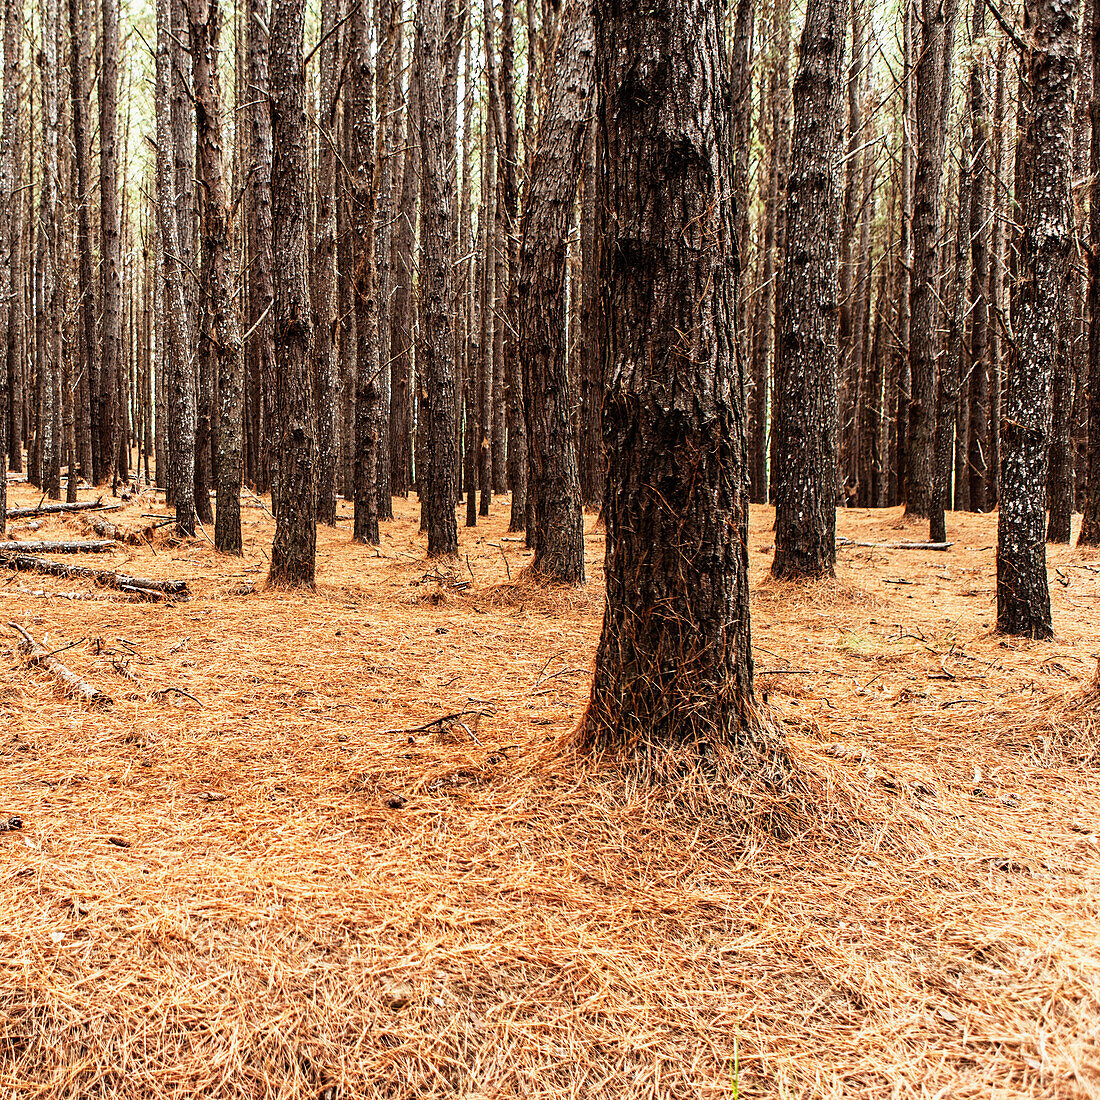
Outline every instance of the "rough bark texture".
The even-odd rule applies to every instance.
[[[779,745],[754,706],[747,580],[746,516],[745,375],[733,341],[737,268],[725,85],[728,62],[723,35],[724,7],[713,0],[660,0],[643,7],[602,0],[595,7],[600,165],[598,208],[601,261],[601,325],[605,383],[604,430],[610,464],[605,505],[607,600],[589,708],[580,734],[584,746],[622,751],[661,774],[736,757],[736,765],[755,772]]]
[[[937,332],[936,273],[942,227],[942,183],[945,135],[945,90],[950,88],[949,74],[957,0],[915,0],[919,7],[918,24],[921,32],[915,73],[917,146],[912,225],[913,255],[910,294],[910,360],[911,382],[907,435],[906,484],[906,508],[911,515],[928,518],[931,508],[935,419]]]
[[[42,266],[43,278],[40,308],[43,327],[42,356],[38,365],[42,397],[39,425],[42,485],[52,499],[60,499],[60,474],[62,441],[60,437],[63,303],[63,274],[61,270],[61,236],[60,215],[58,65],[59,12],[57,0],[45,0],[43,12],[41,66],[43,157],[40,212],[43,244]]]
[[[273,149],[272,182],[272,220],[274,252],[280,259],[274,271],[275,343],[279,424],[279,489],[275,503],[276,529],[271,554],[270,579],[276,585],[313,586],[315,577],[316,420],[311,369],[312,317],[308,278],[308,210],[306,196],[308,153],[303,62],[304,0],[274,0],[271,27],[271,97]]]
[[[162,294],[167,333],[167,359],[171,377],[168,386],[169,425],[168,430],[169,486],[174,488],[177,530],[186,537],[195,535],[196,523],[193,495],[195,397],[190,352],[192,345],[190,314],[184,295],[184,270],[181,258],[175,182],[175,160],[171,105],[173,37],[169,0],[157,0],[156,101],[157,146],[156,155],[157,191],[157,217],[162,249]]]
[[[1071,158],[1070,133],[1077,50],[1077,0],[1025,0],[1025,76],[1021,93],[1027,101],[1023,156],[1027,169],[1027,186],[1022,189],[1022,229],[1019,260],[1020,279],[1014,303],[1015,349],[1010,349],[1006,390],[997,556],[997,628],[1004,633],[1040,638],[1052,635],[1044,537],[1047,455],[1050,428],[1052,379],[1059,350],[1059,322],[1064,304],[1072,226],[1069,186]]]
[[[592,25],[581,0],[574,0],[563,14],[551,96],[541,126],[525,203],[517,282],[520,338],[519,358],[524,370],[523,385],[529,468],[528,492],[534,504],[535,526],[533,573],[549,580],[581,585],[585,580],[583,517],[577,462],[576,412],[568,369],[565,284],[568,239],[577,184],[580,175],[593,90]]]
[[[336,185],[338,38],[335,32],[341,13],[341,0],[323,0],[321,11],[320,82],[318,127],[320,131],[317,156],[317,223],[313,270],[314,348],[319,421],[318,430],[317,515],[319,522],[336,525],[337,466],[339,453],[339,374],[336,343],[337,334],[336,285]]]
[[[22,155],[26,130],[20,124],[20,99],[19,95],[23,17],[22,0],[5,0],[4,49],[3,126],[11,136],[11,174],[7,178],[9,204],[5,207],[7,219],[7,246],[3,254],[8,281],[0,285],[0,297],[6,289],[9,297],[2,307],[7,324],[1,335],[5,342],[0,347],[0,355],[5,361],[0,368],[5,371],[8,390],[8,429],[7,433],[8,467],[14,472],[23,472],[23,387],[25,335],[24,259],[23,232],[25,202],[20,192]]]
[[[376,482],[380,398],[377,355],[378,309],[376,293],[375,218],[377,191],[377,166],[373,110],[374,83],[365,6],[362,0],[351,0],[355,7],[349,24],[348,97],[346,109],[349,114],[351,146],[347,153],[352,176],[351,204],[354,263],[354,302],[356,322],[356,362],[354,436],[354,511],[353,536],[356,541],[378,544],[379,539]]]
[[[457,474],[457,447],[455,432],[456,385],[451,318],[451,207],[455,198],[447,166],[443,90],[444,47],[443,12],[445,0],[419,0],[417,29],[421,39],[420,107],[421,173],[421,239],[420,286],[421,320],[417,350],[417,370],[423,381],[423,404],[418,435],[424,431],[427,469],[417,469],[427,531],[429,556],[457,555],[457,527],[454,508]]]
[[[223,108],[218,67],[220,16],[217,0],[188,0],[192,67],[197,127],[197,156],[203,188],[201,233],[205,287],[220,413],[216,460],[217,508],[214,539],[216,548],[226,553],[241,554],[240,492],[242,483],[242,448],[243,372],[241,339],[234,293],[236,280],[231,257],[229,194],[225,168],[222,129]]]
[[[794,83],[794,132],[787,190],[786,234],[776,359],[778,460],[776,472],[776,548],[771,572],[777,577],[813,577],[832,574],[835,566],[835,514],[837,479],[838,261],[839,182],[836,167],[840,151],[841,85],[846,15],[846,0],[811,0],[801,42],[799,66]]]
[[[1093,19],[1086,32],[1091,35],[1093,76],[1093,88],[1091,105],[1089,215],[1087,262],[1088,266],[1088,441],[1086,498],[1078,544],[1082,546],[1100,546],[1100,2],[1093,6]]]
[[[13,330],[19,322],[12,278],[14,254],[22,248],[18,233],[19,223],[16,211],[20,200],[15,185],[17,172],[16,149],[16,128],[18,124],[18,96],[19,82],[17,41],[22,32],[19,0],[6,0],[4,7],[3,45],[4,53],[2,120],[0,124],[0,455],[8,454],[9,408],[11,393],[8,365],[9,349],[15,334]],[[6,477],[0,477],[0,534],[6,530]]]
[[[100,303],[101,309],[99,400],[101,404],[100,473],[104,480],[112,479],[118,471],[120,431],[117,397],[120,388],[122,365],[121,260],[121,223],[119,205],[118,101],[117,96],[119,57],[119,19],[118,0],[102,0],[100,67],[98,80],[99,98],[101,283]]]

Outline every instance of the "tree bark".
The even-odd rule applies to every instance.
[[[516,284],[519,304],[519,358],[524,370],[523,386],[529,469],[528,492],[534,504],[535,536],[531,571],[544,579],[570,584],[585,583],[583,515],[576,454],[576,415],[568,368],[565,283],[568,240],[578,179],[581,172],[593,92],[592,27],[583,3],[575,0],[563,11],[552,91],[545,112],[527,190]]]
[[[192,69],[197,125],[197,155],[203,187],[202,220],[203,270],[206,276],[205,297],[209,307],[217,393],[220,404],[219,430],[217,434],[215,547],[224,553],[241,554],[242,548],[239,498],[242,482],[242,439],[243,373],[241,339],[235,302],[230,248],[229,199],[224,162],[222,127],[223,108],[218,69],[220,16],[217,0],[188,0]]]
[[[22,197],[17,193],[16,130],[19,124],[19,97],[18,42],[22,33],[22,12],[18,0],[6,0],[4,7],[3,43],[4,53],[2,120],[0,124],[0,358],[0,455],[8,454],[9,403],[12,395],[8,367],[9,349],[15,338],[14,329],[20,319],[15,303],[17,292],[21,300],[22,286],[16,287],[12,279],[15,255],[21,248],[17,210]],[[0,477],[0,535],[5,531],[6,498],[6,477]]]
[[[333,527],[336,523],[337,464],[339,455],[339,373],[337,355],[336,258],[336,168],[339,61],[337,26],[342,16],[341,0],[323,0],[321,10],[320,43],[319,138],[317,156],[317,228],[313,267],[314,349],[319,420],[318,431],[317,520]]]
[[[747,588],[745,370],[736,354],[734,322],[737,268],[727,104],[728,57],[723,39],[724,7],[713,0],[659,0],[642,7],[599,0],[595,7],[600,179],[598,197],[605,393],[604,430],[608,453],[606,603],[590,705],[580,733],[584,747],[628,753],[642,769],[678,776],[699,764],[720,768],[733,756],[734,767],[758,774],[778,756],[779,738],[760,718],[754,705]]]
[[[794,84],[794,131],[787,189],[786,234],[776,356],[778,459],[776,473],[776,540],[772,574],[784,578],[808,578],[832,574],[835,567],[835,516],[837,485],[838,260],[839,184],[836,167],[840,153],[841,86],[846,16],[846,0],[811,0],[802,37],[798,70]]]
[[[1100,546],[1100,4],[1094,4],[1091,24],[1087,29],[1091,37],[1091,57],[1093,69],[1093,83],[1091,104],[1089,210],[1087,263],[1088,267],[1088,441],[1086,500],[1078,542],[1079,546]]]
[[[270,84],[273,154],[271,195],[272,204],[273,252],[280,260],[274,271],[276,371],[278,382],[279,441],[278,490],[275,503],[276,529],[271,554],[270,580],[275,585],[312,587],[315,579],[316,524],[316,422],[311,364],[312,344],[312,315],[308,279],[308,213],[306,190],[308,167],[308,136],[305,111],[305,78],[303,62],[304,0],[275,0],[272,11]]]
[[[117,95],[119,57],[119,19],[118,0],[101,0],[102,36],[99,79],[101,288],[101,365],[99,381],[102,406],[101,423],[101,473],[105,482],[117,475],[120,432],[117,399],[120,387],[121,353],[121,226],[119,206],[119,161],[117,127],[118,106]]]
[[[997,628],[1003,633],[1041,638],[1052,634],[1044,536],[1047,452],[1050,428],[1052,379],[1059,350],[1059,320],[1063,312],[1072,228],[1070,197],[1070,132],[1077,50],[1077,0],[1024,0],[1026,47],[1021,94],[1027,101],[1023,156],[1027,169],[1027,184],[1019,193],[1022,199],[1022,233],[1014,313],[1015,347],[1009,351],[997,550]]]
[[[446,162],[447,150],[443,96],[444,27],[443,8],[446,0],[418,0],[417,29],[421,42],[420,104],[421,176],[421,241],[420,286],[421,320],[417,350],[417,369],[423,380],[424,405],[418,433],[425,432],[426,468],[417,470],[418,485],[423,480],[421,495],[428,536],[428,557],[457,555],[457,527],[454,507],[457,473],[457,449],[454,426],[455,420],[456,387],[451,316],[451,207],[455,198]]]
[[[945,104],[950,91],[950,74],[957,0],[915,0],[919,5],[920,48],[915,69],[917,149],[912,223],[913,257],[910,290],[910,360],[911,382],[907,437],[906,476],[906,507],[909,514],[923,518],[930,517],[934,458],[935,404],[937,377],[937,316],[935,282],[942,227],[942,182],[946,117]]]

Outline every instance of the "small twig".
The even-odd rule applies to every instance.
[[[381,731],[381,736],[425,732],[449,722],[460,723],[461,719],[467,716],[482,717],[492,715],[492,711],[473,709],[469,709],[446,715],[419,726]]]
[[[203,708],[205,705],[202,701],[192,694],[180,688],[172,686],[165,686],[156,690],[156,693],[162,694],[171,693],[175,693],[190,699],[194,701]]]

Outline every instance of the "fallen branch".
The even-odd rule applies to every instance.
[[[96,553],[117,549],[117,540],[113,538],[94,540],[53,541],[43,540],[11,541],[0,541],[0,553]]]
[[[62,682],[65,686],[67,694],[81,698],[90,705],[99,706],[111,704],[112,699],[97,688],[76,676],[71,670],[37,642],[24,628],[13,622],[7,624],[20,635],[23,640],[20,648],[27,654],[30,664],[42,667]]]
[[[468,729],[461,720],[468,716],[484,717],[491,715],[495,712],[478,709],[469,709],[442,716],[423,725],[400,729],[383,730],[381,735],[407,734],[428,731],[449,723],[461,724]]]
[[[117,589],[124,592],[142,594],[145,598],[156,600],[165,595],[181,597],[188,597],[189,591],[186,581],[176,580],[157,580],[133,577],[119,572],[93,569],[89,567],[69,565],[20,553],[0,553],[0,567],[19,571],[38,572],[60,577],[89,579],[100,585]]]
[[[8,519],[23,518],[40,515],[65,513],[92,510],[107,511],[121,510],[122,504],[104,504],[101,497],[93,502],[57,503],[41,504],[37,506],[8,509],[6,514]]]
[[[130,530],[124,529],[106,520],[93,516],[88,516],[83,519],[94,533],[102,538],[137,546],[156,532],[157,524],[147,525],[137,530]],[[176,522],[174,518],[166,522]]]
[[[891,550],[911,550],[946,551],[952,546],[954,542],[910,542],[876,543],[850,540],[846,538],[839,538],[836,543],[837,547],[850,547],[871,548]]]

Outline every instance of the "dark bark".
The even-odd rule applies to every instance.
[[[1087,256],[1088,272],[1088,441],[1086,499],[1078,542],[1079,546],[1100,546],[1100,3],[1093,5],[1092,20],[1087,30],[1091,38],[1091,60],[1093,68],[1092,100],[1090,106],[1090,166],[1088,244]]]
[[[1047,452],[1050,431],[1052,379],[1059,350],[1059,322],[1064,306],[1072,228],[1069,185],[1071,160],[1070,131],[1077,49],[1077,0],[1025,0],[1024,23],[1027,40],[1021,94],[1027,102],[1023,155],[1027,185],[1020,189],[1022,226],[1019,260],[1021,279],[1015,290],[1013,317],[1016,341],[1009,353],[997,550],[997,628],[1004,633],[1040,638],[1052,635],[1044,535]]]
[[[16,339],[16,329],[22,320],[16,304],[18,294],[20,301],[23,289],[12,281],[16,255],[21,249],[18,212],[21,198],[16,189],[17,167],[16,130],[19,123],[19,48],[17,43],[22,33],[22,11],[18,0],[6,0],[4,7],[3,44],[4,54],[2,121],[0,125],[0,455],[8,454],[9,412],[11,386],[8,365],[10,348]],[[6,498],[6,477],[0,476],[0,533],[5,532]]]
[[[787,190],[786,233],[776,355],[778,462],[776,470],[776,548],[771,572],[778,577],[813,577],[832,574],[835,566],[835,514],[837,479],[838,263],[839,183],[836,166],[840,152],[841,87],[846,15],[846,0],[811,0],[801,41],[799,66],[794,85],[794,130]]]
[[[214,537],[215,547],[224,553],[241,554],[242,546],[239,499],[242,482],[242,426],[243,380],[242,348],[234,292],[231,256],[229,194],[225,171],[222,126],[223,107],[218,66],[221,17],[217,0],[188,0],[192,69],[197,128],[197,153],[203,190],[201,228],[205,298],[209,315],[209,343],[213,358],[210,364],[220,406],[216,453],[217,510]],[[214,393],[208,395],[212,410]]]
[[[339,40],[335,32],[342,14],[341,0],[323,0],[321,14],[320,77],[317,166],[317,225],[313,265],[314,352],[319,423],[318,430],[317,521],[333,526],[336,522],[337,466],[339,454],[339,416],[340,386],[337,347],[336,273],[336,172]]]
[[[117,126],[118,114],[117,95],[119,56],[119,19],[118,0],[102,0],[100,66],[98,79],[99,99],[101,286],[100,300],[101,312],[99,391],[101,405],[100,428],[100,473],[105,481],[116,476],[119,458],[120,430],[117,396],[120,390],[122,365],[121,262],[121,223],[119,207],[119,159]]]
[[[659,0],[643,8],[601,0],[595,7],[600,172],[598,206],[602,293],[601,324],[605,384],[604,431],[609,461],[605,513],[607,524],[607,599],[590,704],[580,735],[585,746],[626,752],[642,765],[671,775],[701,762],[718,766],[734,755],[736,766],[758,775],[778,749],[778,736],[760,718],[754,705],[747,588],[745,374],[735,350],[736,247],[727,107],[724,90],[728,61],[723,37],[724,7],[710,0]]]
[[[534,504],[535,534],[532,572],[545,579],[572,584],[585,583],[583,516],[576,453],[576,415],[568,370],[565,283],[568,239],[576,190],[582,166],[588,118],[591,110],[593,73],[591,24],[581,0],[574,0],[563,13],[551,95],[543,118],[525,201],[517,283],[519,311],[519,359],[524,369],[523,386],[529,469],[528,493]]]
[[[308,212],[306,196],[308,165],[308,136],[305,111],[305,76],[303,66],[304,0],[275,0],[272,11],[270,84],[273,155],[271,184],[273,251],[280,259],[274,270],[275,343],[279,432],[278,490],[275,502],[276,529],[271,554],[270,578],[273,584],[312,587],[315,577],[316,521],[316,420],[311,369],[312,316],[308,279]]]
[[[942,231],[942,182],[946,120],[957,0],[914,0],[918,6],[919,46],[915,71],[917,140],[912,224],[913,256],[910,290],[910,398],[907,434],[906,479],[906,506],[909,514],[924,518],[930,517],[934,458],[937,332],[936,274]]]
[[[418,467],[417,474],[428,537],[428,556],[455,556],[458,548],[454,506],[457,474],[457,450],[454,426],[455,422],[456,386],[451,317],[451,207],[455,198],[445,159],[448,153],[442,95],[444,68],[444,0],[418,0],[417,30],[421,40],[420,108],[421,172],[421,232],[420,293],[421,319],[417,349],[417,369],[422,381],[422,410],[417,434],[425,433],[426,470]]]

